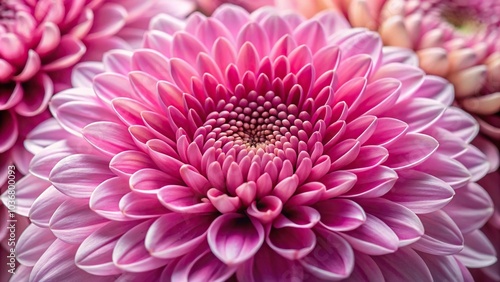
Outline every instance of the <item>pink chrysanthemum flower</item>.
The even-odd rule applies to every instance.
[[[76,1],[50,0],[1,0],[0,5],[0,186],[0,192],[7,190],[7,166],[15,164],[16,175],[20,177],[28,172],[28,164],[33,156],[23,146],[24,138],[36,125],[50,117],[47,107],[48,101],[54,92],[72,86],[68,75],[76,62],[83,60],[100,59],[105,51],[115,48],[129,49],[133,46],[138,46],[153,14],[160,12],[175,13],[180,16],[184,15],[194,9],[194,5],[187,1],[177,0],[173,1],[145,0],[80,0]],[[6,224],[7,208],[0,202],[0,216],[2,224]],[[7,228],[2,228],[0,232],[0,241],[4,244]],[[21,231],[22,226],[18,225],[17,232]],[[7,256],[0,250],[3,259]],[[7,271],[0,275],[5,278]],[[21,221],[25,219],[16,218]]]
[[[18,259],[22,264],[17,279],[48,281],[95,279],[126,281],[221,281],[232,278],[241,281],[353,280],[394,281],[470,281],[468,268],[484,267],[495,262],[495,250],[480,229],[492,214],[491,198],[476,182],[490,169],[485,156],[469,143],[479,130],[473,118],[452,106],[453,88],[439,77],[427,76],[418,68],[416,56],[407,50],[383,47],[378,34],[362,29],[351,29],[344,18],[329,12],[306,21],[296,14],[280,14],[272,8],[260,9],[250,15],[236,6],[222,6],[209,19],[195,12],[184,23],[164,14],[155,18],[140,50],[107,52],[102,63],[84,63],[73,73],[74,88],[55,95],[50,106],[55,117],[32,131],[26,146],[37,153],[19,190],[32,222],[18,241]],[[58,135],[62,140],[51,142]]]

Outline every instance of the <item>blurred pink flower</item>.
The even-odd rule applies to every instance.
[[[21,263],[17,279],[36,281],[59,281],[70,275],[74,280],[111,281],[210,281],[232,279],[243,281],[351,280],[396,281],[470,281],[469,268],[490,266],[496,260],[494,247],[479,230],[493,213],[491,198],[477,182],[491,169],[486,157],[470,142],[478,132],[477,122],[462,110],[451,106],[454,89],[442,78],[427,75],[418,68],[414,52],[394,47],[383,47],[378,35],[365,29],[351,29],[343,17],[329,11],[307,20],[294,13],[281,14],[272,8],[259,9],[250,15],[239,7],[224,5],[209,18],[195,12],[184,23],[164,14],[155,18],[145,36],[143,48],[135,51],[113,51],[106,54],[102,63],[82,63],[73,74],[73,88],[60,93],[51,100],[53,118],[32,130],[25,145],[36,154],[19,190],[32,223],[18,241],[18,258]]]
[[[220,5],[227,4],[232,4],[237,5],[251,12],[261,7],[265,6],[274,5],[275,0],[195,0],[197,3],[201,11],[209,15],[213,13]]]
[[[70,75],[72,67],[79,61],[101,59],[104,52],[113,48],[129,49],[139,46],[150,19],[155,13],[162,12],[173,13],[179,16],[183,16],[194,9],[194,5],[188,1],[177,0],[173,1],[145,0],[39,0],[1,0],[0,6],[0,193],[6,191],[7,167],[15,163],[18,178],[27,173],[32,154],[25,150],[23,143],[26,136],[35,126],[50,117],[50,113],[46,109],[50,98],[55,92],[71,86]],[[3,225],[6,208],[0,202],[0,212]],[[5,231],[3,227],[0,233],[0,241],[4,242]]]

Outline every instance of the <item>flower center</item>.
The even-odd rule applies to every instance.
[[[480,19],[476,16],[471,11],[464,8],[444,8],[440,16],[448,23],[457,31],[463,34],[470,35],[483,31],[485,28],[485,26]]]
[[[219,141],[223,144],[231,143],[232,147],[240,147],[241,149],[252,150],[262,149],[268,153],[272,153],[276,147],[298,133],[301,122],[298,118],[308,116],[305,112],[299,115],[299,110],[297,106],[293,104],[287,105],[281,98],[271,91],[268,92],[264,95],[258,95],[256,91],[251,91],[246,98],[239,99],[233,96],[227,101],[220,103],[223,110],[213,112],[207,116],[207,120],[204,125],[210,132],[207,137]]]

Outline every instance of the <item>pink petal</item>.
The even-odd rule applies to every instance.
[[[421,239],[412,245],[413,249],[436,255],[446,255],[455,254],[461,251],[464,246],[464,239],[463,235],[457,226],[449,216],[443,211],[439,210],[431,213],[423,214],[419,215],[420,218],[425,230],[425,234],[421,238]]]
[[[120,124],[113,123],[109,122],[95,122],[88,125],[83,129],[82,133],[84,138],[93,146],[106,154],[113,156],[123,151],[130,150],[135,148],[134,144],[128,133],[127,127]]]
[[[399,241],[398,237],[390,227],[381,220],[367,213],[366,220],[359,228],[353,230],[340,233],[340,235],[350,243],[353,248],[363,253],[371,255],[380,255],[392,253],[398,249]]]
[[[313,206],[317,209],[321,216],[320,224],[325,228],[332,231],[347,231],[356,229],[366,221],[366,215],[362,207],[355,202],[347,199],[332,199],[319,202]]]
[[[420,68],[408,65],[397,63],[392,63],[381,66],[377,71],[371,78],[372,81],[383,78],[394,78],[399,80],[402,84],[400,98],[400,100],[403,100],[414,96],[412,96],[419,88],[422,84],[424,80],[425,74]]]
[[[109,169],[115,173],[115,174],[120,175],[127,177],[131,177],[135,173],[143,169],[155,168],[155,165],[152,161],[149,156],[139,151],[130,150],[132,151],[126,151],[119,153],[112,158],[109,164]]]
[[[359,204],[363,207],[364,211],[380,219],[390,227],[395,232],[399,239],[399,246],[406,246],[418,240],[424,233],[424,228],[418,216],[410,210],[401,205],[382,198],[376,198],[374,199],[364,199],[359,201]],[[379,207],[385,207],[382,209]]]
[[[282,214],[277,217],[273,224],[273,228],[283,228],[287,227],[296,228],[311,228],[319,222],[320,218],[320,213],[313,208],[306,206],[288,206]]]
[[[50,230],[61,240],[68,243],[75,244],[81,243],[85,238],[109,220],[103,218],[88,208],[88,201],[79,199],[68,199],[59,206],[52,216],[49,223]]]
[[[442,116],[446,109],[445,105],[437,101],[425,98],[416,98],[404,101],[398,104],[388,112],[387,111],[386,115],[402,121],[409,125],[409,132],[420,132],[431,126]]]
[[[159,170],[150,168],[144,168],[136,171],[130,178],[130,188],[134,191],[141,193],[150,194],[154,194],[158,193],[159,189],[165,186],[170,184],[181,185],[182,181],[174,177]]]
[[[174,185],[169,185],[160,189],[158,193],[158,197],[160,201],[164,206],[170,210],[181,213],[202,213],[215,211],[214,207],[210,202],[200,200],[196,194],[189,187]]]
[[[437,149],[439,144],[434,138],[426,135],[415,133],[410,133],[401,138],[398,142],[394,143],[387,148],[389,151],[389,159],[383,164],[395,170],[407,169],[420,164],[430,157]]]
[[[197,249],[200,244],[206,240],[207,231],[211,223],[216,216],[212,215],[201,215],[185,216],[173,213],[160,216],[152,225],[148,231],[145,241],[145,245],[152,256],[167,259],[180,257]]]
[[[85,281],[110,282],[110,277],[96,276],[92,275],[82,270],[75,265],[74,258],[75,253],[78,246],[66,243],[60,240],[55,240],[40,258],[33,268],[30,275],[30,281],[63,281],[69,277],[70,277],[79,281]]]
[[[49,178],[54,186],[63,193],[69,196],[77,198],[88,198],[96,187],[105,180],[115,176],[109,169],[109,161],[104,158],[98,156],[82,154],[75,154],[67,157],[58,162],[51,172]]]
[[[44,64],[42,69],[45,71],[52,71],[65,68],[73,65],[81,59],[85,52],[85,45],[77,39],[70,36],[66,36],[61,39],[56,52],[52,53],[49,57],[43,59],[51,62],[47,64]]]
[[[29,211],[34,202],[42,192],[43,192],[51,185],[45,181],[38,178],[30,174],[28,174],[22,178],[15,184],[17,189],[16,190],[15,199],[16,201],[15,212],[23,216],[28,216]],[[11,206],[7,204],[10,195],[7,191],[2,194],[2,199],[5,206]]]
[[[351,274],[354,266],[354,254],[349,243],[335,233],[329,231],[317,229],[317,242],[315,248],[310,254],[299,261],[306,270],[318,278],[328,280],[338,280],[346,278]]]
[[[123,196],[130,192],[130,188],[127,181],[122,179],[118,177],[114,177],[107,180],[98,185],[90,197],[88,205],[89,205],[90,209],[94,211],[98,214],[108,219],[121,221],[124,220],[130,220],[127,216],[123,214],[119,206],[120,201]]]
[[[431,273],[432,277],[436,281],[464,281],[460,268],[455,258],[451,256],[437,256],[418,252],[419,256],[423,259]]]
[[[481,231],[477,230],[466,234],[464,234],[464,249],[458,254],[454,256],[467,267],[476,268],[486,267],[496,262],[497,259],[495,249],[491,242],[488,239]]]
[[[76,252],[74,260],[76,265],[87,272],[96,275],[106,276],[121,273],[121,270],[114,265],[112,258],[112,254],[117,242],[121,236],[136,225],[136,222],[125,223],[121,222],[109,222],[88,236],[80,245]]]
[[[440,153],[435,153],[426,161],[415,168],[415,169],[420,171],[425,172],[438,178],[444,181],[453,188],[456,189],[462,187],[470,181],[471,175],[467,169],[464,165],[457,161],[452,159],[445,155]]]
[[[236,270],[236,266],[228,266],[221,261],[212,253],[208,247],[204,246],[182,257],[175,266],[170,275],[168,275],[164,272],[162,276],[162,281],[167,281],[163,279],[171,279],[171,281],[225,281],[231,277]]]
[[[447,206],[446,205],[443,209],[455,222],[462,231],[463,234],[468,233],[480,228],[486,223],[493,213],[494,209],[492,200],[486,191],[480,186],[475,183],[469,183],[468,185],[455,191],[456,194]]]
[[[356,182],[357,178],[355,174],[349,172],[339,171],[335,171],[326,175],[320,180],[325,186],[327,190],[322,198],[325,199],[331,199],[343,194],[351,189]]]
[[[70,198],[57,190],[54,186],[50,186],[36,199],[31,208],[29,216],[32,223],[40,227],[47,228],[49,227],[49,223],[52,216],[59,206],[64,202]]]
[[[74,87],[91,88],[92,86],[93,79],[96,75],[101,73],[104,71],[102,63],[92,62],[82,62],[74,67],[71,76],[71,83]]]
[[[264,224],[268,223],[274,220],[278,216],[280,215],[283,207],[281,200],[277,197],[270,195],[262,198],[257,202],[257,201],[252,202],[250,206],[247,209],[248,215],[252,217],[257,219]]]
[[[282,256],[291,260],[294,260],[302,258],[310,253],[314,247],[316,243],[316,238],[315,234],[311,230],[306,228],[301,228],[285,227],[280,229],[272,228],[271,231],[266,240],[267,244],[275,251]]]
[[[241,215],[237,214],[224,214],[213,221],[208,231],[208,242],[212,251],[215,256],[228,265],[237,265],[250,258],[257,252],[264,242],[264,229],[260,223],[252,219],[248,219]]]
[[[236,275],[239,281],[278,281],[281,279],[288,281],[298,280],[302,281],[304,277],[302,267],[297,262],[285,258],[275,252],[265,244],[264,244],[254,256],[239,267]]]
[[[96,94],[100,100],[108,104],[111,104],[111,100],[115,98],[122,97],[131,97],[132,93],[134,93],[131,87],[129,79],[123,75],[112,73],[102,73],[94,77],[94,82],[93,87]]]
[[[89,33],[86,37],[87,40],[102,39],[113,35],[117,33],[126,24],[127,12],[124,7],[118,4],[110,3],[104,3],[99,9],[95,10],[94,17],[94,21],[91,29]]]
[[[415,251],[408,247],[401,248],[393,253],[381,256],[372,257],[379,267],[383,274],[386,281],[433,281],[430,270],[420,256]]]
[[[39,74],[28,82],[23,85],[24,92],[23,95],[23,99],[20,103],[16,105],[15,109],[17,113],[23,116],[34,116],[39,114],[43,112],[47,107],[49,101],[51,97],[54,93],[54,86],[52,81],[48,75],[44,74]]]
[[[371,257],[365,254],[361,253],[355,251],[354,254],[355,258],[355,262],[354,267],[350,276],[345,280],[354,282],[359,281],[368,281],[373,282],[384,281],[384,275],[380,269]]]
[[[131,272],[142,272],[155,269],[166,264],[168,260],[152,257],[145,246],[145,238],[148,231],[154,220],[149,220],[139,224],[132,228],[127,230],[125,234],[120,237],[116,243],[113,250],[112,256],[113,264],[123,270]]]
[[[374,198],[382,196],[392,189],[398,178],[398,174],[393,170],[385,166],[378,166],[366,171],[359,172],[355,174],[357,180],[353,187],[350,190],[343,194],[343,196],[351,198],[355,197],[366,198]]]
[[[29,266],[34,266],[46,250],[56,239],[56,238],[48,228],[41,228],[33,224],[31,224],[25,229],[19,238],[16,246],[17,260],[24,265]]]
[[[453,189],[442,180],[431,175],[417,171],[411,170],[409,171],[400,173],[400,177],[394,185],[394,188],[384,196],[385,198],[400,204],[408,208],[417,214],[426,213],[439,210],[449,203],[452,199],[455,193]]]
[[[131,218],[138,219],[155,218],[169,212],[158,200],[157,195],[146,194],[142,193],[138,193],[133,190],[122,197],[119,203],[120,211],[126,216]]]

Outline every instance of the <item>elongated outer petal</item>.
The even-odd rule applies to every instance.
[[[89,208],[87,200],[77,199],[68,199],[59,206],[52,216],[49,223],[49,227],[56,236],[63,241],[74,244],[80,243],[89,235],[108,221],[108,220],[100,216]]]
[[[350,243],[353,248],[366,254],[373,255],[380,255],[394,252],[398,249],[399,241],[398,237],[390,227],[381,220],[374,216],[367,213],[366,222],[356,229],[350,231],[339,233],[344,239]]]
[[[176,258],[195,250],[201,243],[206,240],[207,230],[215,216],[209,214],[188,216],[190,215],[182,215],[174,213],[170,213],[162,216],[157,219],[148,230],[145,241],[145,245],[151,255],[160,258]]]
[[[109,169],[109,161],[105,158],[93,155],[79,154],[75,154],[67,157],[58,162],[56,166],[52,170],[49,176],[50,180],[55,187],[63,193],[69,196],[79,198],[88,198],[99,184],[105,180],[114,176],[114,175]]]
[[[428,254],[421,252],[417,252],[419,256],[423,259],[432,275],[434,281],[464,281],[464,278],[462,274],[459,266],[456,260],[453,256],[436,256]]]
[[[155,269],[166,264],[168,260],[156,258],[151,256],[145,246],[144,241],[148,230],[154,221],[153,219],[150,219],[134,226],[133,228],[129,228],[124,235],[119,238],[113,250],[112,257],[113,263],[119,268],[126,271],[135,272],[141,272]]]
[[[473,268],[477,268],[486,267],[491,265],[497,261],[496,255],[495,248],[486,236],[480,230],[476,230],[471,232],[464,235],[464,248],[460,253],[456,255],[456,258],[466,266]]]
[[[79,281],[88,281],[109,282],[114,281],[114,276],[94,276],[77,267],[74,262],[74,258],[78,245],[74,245],[66,243],[60,240],[55,240],[49,247],[34,266],[30,275],[29,282],[44,281],[66,281],[70,279],[75,279]]]
[[[423,281],[433,281],[432,278],[431,273],[424,261],[415,251],[408,247],[398,249],[395,253],[374,257],[372,257],[377,264],[384,275],[385,281],[410,281],[414,282]]]
[[[187,282],[190,281],[225,281],[236,271],[236,266],[226,265],[215,256],[205,243],[204,245],[184,256],[179,260],[172,271],[171,275],[167,276],[164,271],[162,277],[162,281],[166,281],[163,279],[171,279],[171,281]]]
[[[354,253],[355,259],[354,267],[351,274],[345,281],[355,282],[358,281],[367,281],[372,282],[385,281],[384,276],[380,269],[371,257],[371,256],[355,251]]]
[[[412,247],[416,250],[436,255],[446,255],[455,254],[461,251],[464,246],[464,238],[462,233],[453,221],[444,211],[439,210],[431,213],[419,215],[425,229],[425,233],[420,240],[413,244]]]
[[[446,183],[440,179],[431,175],[417,171],[410,170],[400,173],[400,177],[394,185],[393,189],[383,197],[400,204],[408,208],[417,214],[435,211],[440,209],[450,202],[455,194],[454,190]]]
[[[464,187],[456,190],[456,194],[450,203],[443,208],[443,209],[455,222],[464,234],[471,232],[482,227],[492,215],[494,211],[493,203],[487,192],[480,186],[475,183],[471,183]]]
[[[31,223],[23,232],[19,238],[16,246],[17,260],[26,266],[34,266],[43,254],[48,247],[57,239],[48,228],[41,228]]]
[[[312,230],[307,228],[300,228],[286,227],[284,228],[272,228],[266,239],[266,243],[277,253],[290,260],[295,260],[300,259],[308,255],[314,248],[316,244],[316,236]]]
[[[304,277],[304,272],[302,267],[295,261],[287,259],[273,251],[268,245],[264,244],[254,256],[242,264],[238,269],[236,275],[239,281],[251,282],[266,281],[302,281]]]
[[[208,231],[208,241],[210,248],[214,254],[216,256],[225,263],[229,265],[236,265],[252,257],[258,250],[264,242],[264,229],[260,223],[253,219],[249,220],[238,214],[224,214],[213,221]]]
[[[30,210],[29,216],[32,223],[40,227],[48,228],[50,220],[53,214],[60,205],[64,202],[71,198],[63,194],[53,186],[50,186],[36,199],[32,206]]]
[[[378,198],[376,199],[365,199],[358,201],[363,208],[365,212],[375,216],[380,219],[390,227],[395,232],[399,239],[399,246],[406,246],[418,240],[424,233],[424,228],[418,216],[409,209],[404,206],[382,198]],[[379,208],[383,206],[383,209]]]
[[[348,242],[333,232],[322,229],[316,229],[317,239],[317,244],[311,253],[300,261],[303,267],[317,278],[329,280],[339,280],[348,277],[352,271],[354,266],[354,254],[352,249]]]
[[[130,229],[134,227],[138,222],[108,222],[85,239],[79,247],[75,255],[75,262],[78,267],[86,271],[95,275],[104,275],[118,274],[122,271],[114,265],[112,258],[113,250],[119,238]]]
[[[332,231],[347,231],[355,229],[362,225],[366,220],[366,215],[362,207],[355,202],[347,199],[332,199],[319,202],[313,206],[319,211],[321,218],[320,223],[323,227]]]

